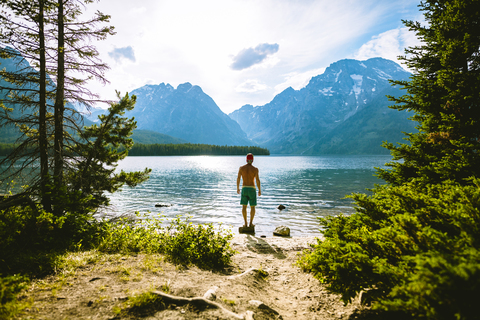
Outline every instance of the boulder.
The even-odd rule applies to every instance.
[[[277,227],[276,227],[273,233],[273,235],[278,236],[282,236],[286,237],[290,236],[290,229],[288,227],[284,226],[279,226]]]
[[[241,226],[243,227],[239,227],[239,233],[245,233],[254,234],[255,232],[255,227],[247,227]]]

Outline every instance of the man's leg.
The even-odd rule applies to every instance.
[[[250,225],[248,226],[253,227],[254,225],[253,226],[253,221],[255,214],[255,206],[251,206],[250,219]],[[246,219],[245,222],[246,224]]]
[[[247,221],[247,205],[242,205],[242,213],[244,220],[244,227],[247,227],[248,226]]]

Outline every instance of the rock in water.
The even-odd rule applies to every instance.
[[[290,236],[290,229],[288,227],[284,226],[279,226],[277,227],[276,227],[273,233],[273,235],[278,236],[282,236],[286,237]]]
[[[277,208],[277,209],[282,210],[286,208],[284,205],[280,204]]]
[[[154,207],[169,207],[173,206],[170,204],[162,203],[158,203],[154,205],[156,206]]]
[[[239,227],[239,233],[247,233],[254,234],[255,232],[255,227],[245,227],[241,226],[243,227]]]

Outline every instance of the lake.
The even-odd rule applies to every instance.
[[[384,182],[373,176],[375,172],[374,167],[382,167],[391,160],[391,156],[255,156],[254,165],[259,168],[262,191],[262,196],[258,197],[255,217],[256,235],[271,235],[276,226],[283,225],[290,227],[292,236],[320,235],[317,217],[354,213],[353,200],[345,199],[345,195],[357,192],[366,193],[365,189]],[[160,213],[169,218],[178,215],[190,215],[193,223],[221,223],[232,228],[234,232],[238,232],[238,227],[243,225],[239,195],[236,191],[236,183],[238,168],[245,163],[245,156],[168,156],[164,157],[128,157],[120,162],[118,168],[127,171],[141,170],[146,167],[151,168],[152,172],[148,181],[134,188],[125,187],[110,196],[112,205],[105,211],[111,214],[128,214],[137,211],[155,214]],[[167,204],[171,207],[155,208],[157,203]],[[281,211],[277,208],[281,204],[287,208]]]

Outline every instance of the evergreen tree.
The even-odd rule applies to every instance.
[[[70,160],[71,164],[65,178],[68,182],[65,196],[69,199],[63,202],[68,204],[67,211],[71,212],[86,213],[92,212],[102,205],[108,205],[109,200],[105,192],[113,193],[124,184],[132,187],[148,179],[151,168],[140,172],[115,172],[117,162],[125,158],[133,144],[131,137],[132,132],[136,127],[136,121],[132,118],[121,117],[127,111],[131,111],[134,107],[136,100],[135,96],[129,97],[127,93],[122,99],[118,93],[119,102],[111,103],[108,114],[100,116],[100,125],[95,124],[80,132],[83,142],[76,144],[72,150],[75,156]]]
[[[416,33],[422,44],[406,50],[407,56],[403,58],[408,66],[415,71],[409,81],[393,81],[394,84],[403,86],[409,93],[398,99],[391,97],[397,104],[394,108],[401,110],[407,109],[416,112],[412,119],[419,122],[419,132],[408,136],[409,143],[399,146],[387,145],[395,159],[404,161],[391,163],[392,170],[380,170],[379,176],[389,183],[397,185],[413,180],[419,180],[425,183],[434,183],[450,179],[466,184],[465,178],[472,176],[480,176],[480,96],[480,2],[472,0],[462,1],[441,0],[421,2],[421,8],[425,13],[426,26],[409,20],[404,23]]]
[[[48,145],[49,134],[48,97],[53,95],[47,91],[48,87],[52,88],[50,80],[47,76],[46,59],[46,52],[45,11],[51,10],[52,4],[45,0],[36,1],[17,0],[2,2],[2,12],[0,19],[2,26],[0,34],[1,41],[14,47],[6,47],[0,48],[0,54],[4,61],[11,65],[9,70],[3,69],[0,74],[4,81],[0,86],[0,98],[4,105],[3,112],[0,116],[2,125],[16,125],[23,133],[18,147],[1,162],[4,166],[7,162],[12,175],[16,175],[20,172],[25,171],[25,165],[34,163],[39,156],[40,168],[39,180],[31,180],[32,185],[40,184],[40,191],[43,205],[47,210],[51,210],[50,192],[48,187],[49,181]],[[31,67],[25,60],[24,55],[38,68],[38,71]],[[11,114],[12,107],[22,111]],[[13,168],[20,162],[18,169]],[[17,19],[20,15],[24,19]],[[27,156],[28,160],[23,158]]]
[[[409,143],[398,146],[387,145],[396,161],[389,163],[391,169],[377,172],[388,184],[374,187],[372,196],[357,193],[351,196],[357,204],[356,214],[322,219],[324,240],[319,239],[314,251],[303,256],[298,262],[304,269],[312,272],[333,292],[341,294],[346,304],[361,292],[362,302],[390,313],[377,318],[416,319],[472,319],[477,312],[475,300],[480,294],[480,158],[479,154],[480,120],[480,27],[480,0],[425,0],[419,6],[424,12],[426,25],[410,21],[404,22],[422,41],[422,45],[406,50],[405,62],[415,71],[409,81],[393,83],[404,87],[408,94],[398,99],[395,109],[415,111],[413,119],[419,122],[419,133],[407,134]]]

